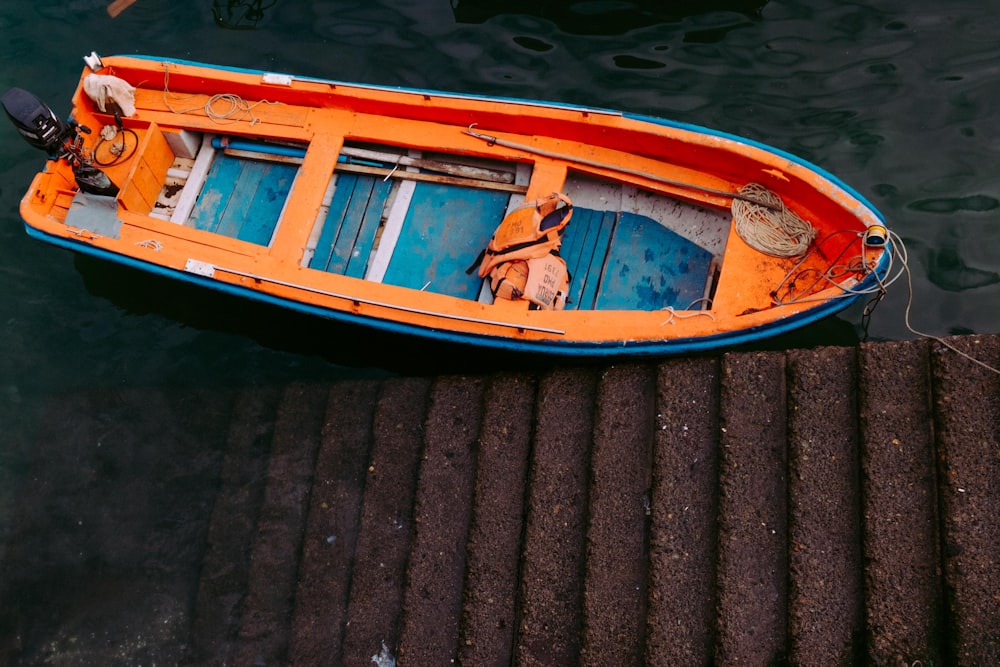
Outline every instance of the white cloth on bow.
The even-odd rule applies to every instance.
[[[110,75],[91,74],[84,79],[83,84],[84,91],[95,103],[102,112],[111,113],[115,110],[108,104],[113,102],[125,117],[135,114],[135,88],[120,78]]]

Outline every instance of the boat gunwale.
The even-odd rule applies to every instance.
[[[498,105],[525,105],[558,113],[599,114],[624,121],[627,125],[614,124],[600,126],[628,133],[644,131],[658,136],[664,127],[674,131],[661,136],[667,140],[695,146],[704,146],[719,151],[720,156],[738,157],[749,165],[769,166],[797,179],[804,193],[813,192],[819,196],[814,200],[822,209],[831,205],[844,211],[865,227],[885,223],[884,215],[862,195],[836,176],[816,165],[791,153],[754,140],[701,126],[648,115],[600,108],[508,97],[488,97],[484,95],[455,93],[430,89],[364,84],[311,77],[294,76],[265,70],[209,64],[183,59],[145,55],[109,56],[109,66],[115,67],[115,59],[122,59],[121,65],[144,71],[159,65],[175,64],[210,73],[207,77],[218,81],[228,72],[245,76],[261,77],[272,75],[292,78],[289,85],[242,81],[240,85],[272,90],[287,90],[297,95],[335,93],[295,89],[295,83],[301,83],[421,97],[440,96],[448,99]],[[691,192],[675,191],[672,195],[717,207],[721,204],[710,197],[702,197]],[[580,119],[552,117],[543,120],[568,123],[568,127],[578,124]],[[732,182],[735,174],[708,170],[722,180]],[[482,112],[491,114],[516,115],[514,111],[483,108]],[[585,144],[617,151],[614,145],[597,142]],[[450,113],[471,113],[476,110],[454,107]],[[661,152],[644,156],[659,161],[666,159]],[[698,169],[698,165],[676,162],[678,167]],[[411,118],[428,122],[453,122],[428,118]],[[649,125],[649,130],[627,126],[635,123]],[[368,102],[377,102],[374,98],[358,97]],[[409,104],[409,102],[396,101],[391,103]],[[854,201],[843,201],[843,195]]]
[[[146,54],[117,54],[108,58],[128,58],[153,62],[168,63],[198,68],[231,72],[252,75],[272,75],[289,77],[293,82],[298,82],[382,92],[400,93],[412,95],[441,97],[449,99],[512,104],[617,117],[624,117],[626,113],[614,109],[513,97],[446,91],[435,89],[365,83],[290,74],[276,71],[225,65],[216,65],[184,59],[169,57],[159,57]],[[284,86],[272,84],[272,87],[280,88]]]
[[[700,125],[669,119],[649,114],[537,99],[445,91],[436,89],[363,83],[288,74],[274,71],[223,65],[216,65],[179,58],[159,57],[146,54],[120,54],[108,58],[130,58],[150,62],[170,63],[209,70],[218,70],[251,75],[276,75],[289,77],[294,81],[371,91],[397,93],[420,96],[431,96],[488,103],[500,103],[600,115],[647,123],[691,133],[696,136],[707,136],[753,148],[796,164],[811,173],[824,179],[858,201],[861,205],[870,211],[880,224],[887,222],[884,215],[863,195],[839,177],[812,162],[785,150],[756,140]]]

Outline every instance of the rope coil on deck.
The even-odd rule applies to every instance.
[[[254,102],[248,102],[238,95],[231,93],[220,93],[209,96],[201,94],[177,95],[169,89],[170,64],[164,62],[164,73],[163,100],[168,110],[176,114],[183,114],[201,111],[214,122],[220,124],[227,124],[247,120],[252,125],[259,123],[260,119],[253,113],[255,108],[263,104],[273,105],[281,103],[268,100],[261,100]],[[171,106],[171,100],[183,102],[193,99],[200,99],[208,97],[207,101],[196,104],[188,108],[179,109]]]
[[[804,255],[816,235],[816,230],[812,225],[785,207],[780,197],[758,183],[751,183],[742,187],[738,192],[742,197],[733,199],[731,209],[735,219],[736,231],[747,244],[759,251],[775,257],[794,257]]]

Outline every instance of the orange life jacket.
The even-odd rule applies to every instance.
[[[557,253],[562,240],[562,232],[572,216],[572,203],[565,194],[554,193],[548,197],[529,203],[513,211],[504,218],[481,256],[478,275],[483,278],[489,277],[494,298],[526,299],[543,309],[564,309],[569,277],[565,262]]]

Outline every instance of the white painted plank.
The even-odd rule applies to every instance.
[[[318,242],[322,234],[323,228],[336,188],[337,177],[333,175],[329,182],[313,225],[300,266],[307,267],[311,261],[315,253]]]
[[[199,151],[170,220],[171,222],[182,225],[186,223],[208,174],[215,156],[215,150],[211,144],[213,135],[205,133],[202,138],[201,147]]]
[[[381,236],[376,253],[369,265],[365,278],[374,282],[382,282],[400,235],[416,186],[416,182],[411,180],[404,180],[399,182],[399,186],[391,209]]]

